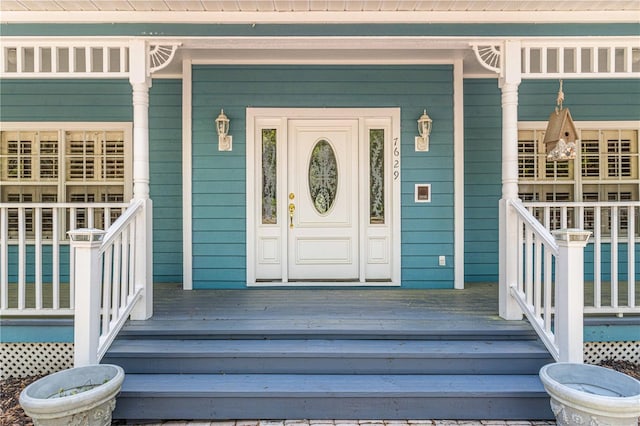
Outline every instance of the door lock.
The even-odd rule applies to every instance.
[[[295,211],[295,205],[294,203],[290,203],[288,207],[289,208],[290,224],[290,228],[292,228],[294,227],[293,223],[293,219]],[[290,194],[290,199],[291,197],[294,194]]]

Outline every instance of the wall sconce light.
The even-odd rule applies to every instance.
[[[418,127],[419,136],[415,136],[415,152],[424,152],[429,151],[429,136],[431,132],[432,126],[432,120],[427,114],[425,109],[423,113],[417,121]]]
[[[232,136],[228,135],[230,120],[224,113],[223,109],[221,109],[221,113],[219,115],[215,120],[216,128],[218,135],[218,151],[232,151]]]
[[[578,139],[578,133],[568,108],[563,108],[564,94],[562,90],[562,80],[560,80],[560,86],[557,98],[557,105],[554,111],[549,117],[547,126],[544,137],[544,141],[547,161],[568,161],[575,158],[576,154]]]

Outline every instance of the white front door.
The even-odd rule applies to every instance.
[[[400,285],[400,184],[399,109],[299,109],[247,108],[247,282],[249,286],[308,285]]]
[[[288,281],[309,280],[317,281],[328,280],[356,281],[359,277],[359,262],[358,165],[358,120],[290,120],[288,124],[288,211],[289,215],[288,236]]]

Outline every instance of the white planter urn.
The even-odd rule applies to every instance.
[[[78,425],[99,426],[106,426],[111,424],[112,411],[115,407],[115,399],[121,388],[124,378],[124,371],[120,366],[105,364],[73,368],[48,375],[27,386],[20,394],[20,403],[26,414],[32,418],[35,426],[74,426]]]
[[[545,388],[551,399],[551,408],[555,416],[558,425],[610,426],[637,426],[640,413],[640,381],[622,373],[607,368],[591,365],[572,363],[556,363],[546,365],[541,369],[539,374]]]

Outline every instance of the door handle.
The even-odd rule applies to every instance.
[[[289,209],[290,224],[290,228],[292,228],[294,227],[293,223],[293,219],[295,211],[295,205],[294,203],[290,203],[288,207]]]

